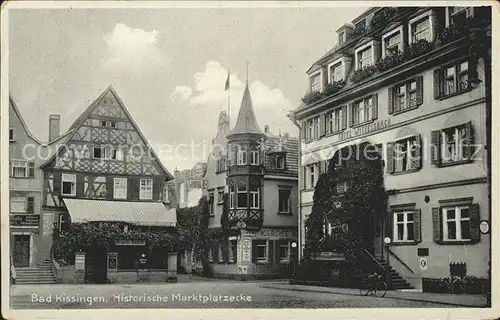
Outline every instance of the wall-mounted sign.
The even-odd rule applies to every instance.
[[[128,240],[122,239],[118,239],[116,240],[115,241],[115,245],[120,246],[145,246],[146,243],[145,240],[141,240],[127,239]]]
[[[428,257],[421,257],[420,260],[420,269],[423,271],[427,270],[428,263],[427,258]]]
[[[251,260],[251,240],[247,239],[244,239],[242,242],[242,262],[250,262]]]
[[[482,220],[479,225],[480,232],[483,234],[485,234],[489,233],[490,227],[489,222],[486,220]]]
[[[40,215],[36,214],[11,214],[10,217],[10,226],[31,227],[39,227],[40,219]]]
[[[238,221],[236,226],[237,226],[238,229],[242,229],[246,228],[246,223],[242,221]]]
[[[383,120],[375,121],[369,124],[348,130],[346,130],[343,132],[339,134],[340,140],[344,140],[356,137],[357,136],[370,133],[376,131],[384,129],[390,126],[390,119],[385,119],[387,120]]]
[[[206,180],[199,180],[191,179],[193,180],[188,180],[188,188],[193,189],[200,189],[204,187],[204,181]]]
[[[108,257],[108,269],[117,269],[117,255],[115,254],[109,254]]]
[[[78,270],[84,270],[85,268],[85,255],[83,254],[78,254],[78,252],[75,256],[75,269]]]

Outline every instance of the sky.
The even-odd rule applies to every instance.
[[[307,69],[337,42],[336,30],[367,9],[365,6],[344,8],[205,8],[179,9],[175,8],[135,9],[11,9],[9,16],[9,90],[31,132],[42,141],[48,141],[48,114],[61,114],[61,133],[66,131],[73,121],[108,87],[112,85],[153,148],[157,150],[164,146],[200,146],[187,148],[176,148],[176,153],[158,154],[168,171],[188,169],[198,162],[206,160],[206,151],[217,132],[217,122],[220,112],[228,109],[228,92],[223,89],[230,69],[230,100],[231,124],[235,123],[245,84],[247,60],[249,87],[259,127],[269,126],[271,132],[298,136],[298,130],[286,116],[289,111],[297,108],[308,87]]]

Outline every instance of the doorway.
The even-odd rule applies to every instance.
[[[30,249],[31,235],[14,235],[14,246],[13,261],[15,267],[30,267]]]
[[[103,284],[107,282],[107,258],[106,251],[97,249],[95,250],[89,250],[86,255],[85,272],[85,279],[86,283]]]

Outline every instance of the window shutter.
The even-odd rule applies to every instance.
[[[350,103],[350,109],[349,122],[349,126],[352,127],[354,123],[354,103]]]
[[[322,113],[320,116],[320,129],[319,136],[322,137],[326,134],[326,117],[325,113]]]
[[[275,240],[267,240],[268,256],[267,262],[274,262],[274,258],[275,248],[274,249],[275,244]]]
[[[394,153],[394,143],[390,142],[387,143],[386,158],[386,163],[387,173],[393,173],[394,169],[393,155]]]
[[[85,180],[84,182],[85,176],[82,174],[77,174],[76,179],[76,196],[79,197],[83,197],[84,195],[84,190]]]
[[[414,209],[413,214],[414,224],[413,222],[414,232],[414,241],[418,243],[419,242],[421,242],[421,209]]]
[[[346,129],[347,127],[347,106],[343,106],[341,111],[342,113],[342,129]]]
[[[28,165],[28,177],[29,177],[33,178],[35,175],[35,166],[34,162],[29,162]]]
[[[438,99],[440,98],[442,94],[441,81],[441,69],[439,68],[440,69],[435,69],[433,74],[434,90],[434,99]]]
[[[302,174],[303,190],[307,189],[307,166],[305,166],[304,166],[302,171],[301,169]]]
[[[439,131],[431,131],[431,163],[434,164],[438,164],[440,163],[440,159],[441,143],[440,144],[441,136],[441,132]]]
[[[252,262],[255,263],[257,262],[257,242],[256,240],[252,240]]]
[[[386,236],[390,237],[390,239],[394,240],[394,225],[395,213],[393,212],[389,212],[389,217],[388,222],[386,225],[387,230],[386,231]]]
[[[372,120],[376,120],[378,117],[378,94],[376,93],[372,95],[373,102],[372,111]]]
[[[34,198],[33,196],[29,196],[28,198],[27,196],[27,213],[32,213],[30,214],[34,213]]]
[[[441,242],[442,238],[441,229],[442,231],[440,208],[435,206],[432,210],[433,231],[433,240],[437,243]]]
[[[306,134],[307,130],[307,122],[305,119],[303,122],[302,120],[302,125],[301,130],[302,128],[302,140],[307,140]]]
[[[13,171],[12,162],[13,161],[9,160],[9,177],[13,177]]]
[[[422,168],[422,159],[423,159],[422,155],[423,147],[422,149],[421,137],[420,135],[416,135],[415,137],[416,143],[415,158],[416,159],[412,159],[411,169],[413,169],[418,170]]]
[[[423,76],[417,76],[416,79],[416,102],[417,106],[421,105],[423,102]]]
[[[466,137],[463,142],[464,154],[467,159],[471,159],[474,154],[475,150],[474,143],[474,138],[472,125],[470,121],[466,123]]]
[[[162,196],[163,184],[165,179],[163,178],[156,178],[153,180],[152,193],[152,197],[154,201],[158,201],[161,200]]]
[[[393,87],[389,87],[388,92],[388,112],[389,114],[393,114],[394,112],[394,89]]]
[[[471,241],[472,243],[476,243],[480,241],[480,233],[479,226],[480,222],[479,211],[479,204],[472,204],[470,208],[470,225],[471,231],[470,229],[471,235]]]
[[[106,177],[106,183],[107,197],[105,197],[109,200],[113,200],[114,194],[114,178],[112,177]]]
[[[478,78],[477,69],[477,62],[478,58],[476,56],[472,56],[469,58],[468,65],[468,88],[471,88],[471,81],[472,79],[476,79]]]
[[[128,199],[133,200],[139,200],[139,178],[129,178],[127,182]]]
[[[59,172],[54,172],[53,175],[53,192],[56,193],[61,193],[61,191],[62,185],[61,187],[62,181],[61,183],[62,178],[62,174],[59,170]]]

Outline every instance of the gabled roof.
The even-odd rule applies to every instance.
[[[167,176],[167,180],[175,179],[163,165],[157,156],[152,147],[148,142],[148,141],[140,130],[139,126],[135,122],[133,118],[127,109],[125,105],[112,86],[110,85],[97,99],[92,102],[89,106],[73,123],[70,127],[69,131],[65,135],[70,132],[74,133],[70,135],[66,141],[70,140],[73,135],[83,124],[87,118],[94,110],[102,99],[110,92],[114,97],[130,121],[137,131],[138,135],[142,139],[153,156],[154,156],[161,168]],[[40,167],[44,167],[50,163],[56,156],[58,152],[55,152],[53,156]]]
[[[237,120],[236,124],[232,131],[227,135],[230,136],[236,134],[264,134],[258,126],[253,108],[252,101],[247,82],[243,96]]]

